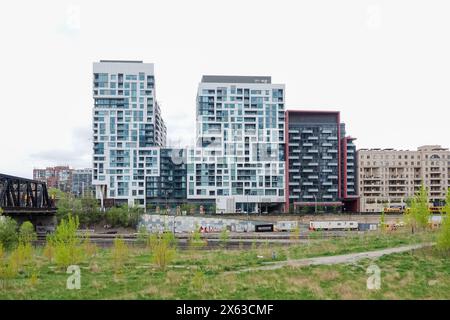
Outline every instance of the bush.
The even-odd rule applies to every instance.
[[[112,250],[113,264],[114,270],[117,274],[122,268],[128,256],[128,248],[126,244],[125,243],[123,238],[115,238],[114,241],[114,245]]]
[[[171,233],[164,233],[161,235],[155,235],[150,237],[151,240],[152,260],[158,267],[159,269],[164,271],[169,263],[174,259],[176,251],[175,248],[175,236]]]
[[[27,221],[25,221],[21,226],[19,230],[19,242],[22,244],[31,244],[31,242],[36,240],[37,238],[36,231],[35,233],[34,227],[31,222]]]
[[[229,241],[229,234],[227,229],[225,228],[224,227],[220,234],[220,244],[222,248],[225,248]]]
[[[201,233],[198,228],[197,226],[194,231],[191,234],[188,242],[189,244],[190,249],[193,249],[191,250],[202,248],[206,246],[206,241],[201,237]]]
[[[78,263],[81,259],[82,253],[80,246],[80,240],[77,235],[77,231],[79,226],[79,221],[77,216],[73,217],[70,213],[67,220],[62,218],[61,222],[56,229],[53,235],[48,236],[48,241],[51,246],[54,250],[54,256],[55,262],[58,266],[66,268],[70,265]]]
[[[14,248],[17,244],[18,240],[17,227],[17,222],[9,217],[2,217],[0,220],[0,242],[3,246],[4,249],[8,250]]]
[[[149,234],[146,227],[143,225],[141,225],[138,230],[136,241],[139,244],[146,244],[147,240],[149,236]]]
[[[128,224],[128,209],[126,205],[123,206],[110,208],[106,213],[106,219],[107,223],[114,227],[126,227]]]

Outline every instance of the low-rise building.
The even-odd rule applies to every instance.
[[[412,197],[420,188],[422,182],[428,191],[430,205],[439,206],[443,204],[450,184],[450,151],[438,145],[419,146],[418,151],[386,149],[362,149],[357,152],[359,175],[360,208],[362,212],[381,212],[385,207],[394,208],[404,208],[408,198]]]

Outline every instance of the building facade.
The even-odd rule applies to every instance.
[[[420,146],[417,151],[386,149],[364,149],[358,150],[359,183],[361,202],[361,212],[381,212],[385,207],[394,208],[405,208],[407,199],[412,197],[419,190],[422,182],[428,191],[430,205],[439,206],[444,203],[446,193],[450,185],[450,151],[438,145]]]
[[[358,211],[358,197],[356,183],[356,167],[354,138],[345,136],[345,124],[340,122],[340,112],[303,111],[289,110],[286,114],[286,204],[285,210],[294,211],[311,208],[323,207],[334,208],[334,210],[353,211]]]
[[[157,149],[159,156],[159,175],[151,175],[146,177],[146,190],[147,204],[163,207],[174,207],[186,203],[187,195],[187,187],[186,180],[187,176],[186,155],[186,149],[164,148]]]
[[[36,180],[41,181],[46,183],[48,188],[55,188],[59,189],[64,192],[72,192],[72,174],[73,170],[68,166],[56,166],[54,167],[47,167],[44,169],[33,169],[33,179]]]
[[[71,190],[72,194],[78,197],[87,196],[92,196],[93,192],[92,183],[92,169],[88,168],[82,169],[74,169],[72,172],[72,186]]]
[[[155,88],[154,65],[140,61],[127,61],[103,60],[93,64],[93,96],[94,100],[93,115],[93,178],[92,182],[95,187],[96,197],[102,201],[106,199],[114,199],[115,204],[126,203],[133,205],[146,206],[146,192],[145,183],[148,176],[157,175],[159,171],[158,163],[159,159],[158,147],[164,147],[166,142],[166,128],[156,98]]]
[[[198,88],[196,115],[196,146],[188,150],[187,174],[188,178],[188,200],[215,200],[216,212],[249,212],[282,211],[285,197],[284,182],[285,171],[284,146],[284,130],[285,86],[281,84],[271,84],[271,77],[231,76],[204,76]]]

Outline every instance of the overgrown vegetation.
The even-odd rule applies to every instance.
[[[79,225],[79,221],[77,216],[73,217],[70,213],[66,219],[62,219],[60,223],[53,234],[47,237],[47,242],[51,249],[52,253],[51,255],[58,267],[62,268],[66,268],[70,265],[79,263],[82,258],[82,253],[81,241],[77,234],[77,232]]]

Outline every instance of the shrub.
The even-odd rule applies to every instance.
[[[224,227],[220,234],[220,244],[222,248],[225,248],[229,241],[229,234],[227,229],[225,228]]]
[[[138,230],[138,231],[137,235],[136,240],[138,244],[146,244],[147,242],[148,237],[149,239],[149,234],[147,228],[143,225],[141,225]]]
[[[106,219],[108,223],[114,227],[126,227],[128,224],[128,209],[126,205],[123,206],[110,208],[106,213]]]
[[[201,234],[197,226],[194,231],[191,234],[188,242],[191,249],[198,249],[204,247],[206,244],[206,242],[202,239]]]
[[[123,238],[118,237],[114,239],[114,244],[112,252],[113,262],[113,267],[115,272],[119,272],[122,268],[128,256],[128,248],[126,244],[125,243]]]
[[[152,261],[157,265],[159,269],[164,271],[169,263],[174,259],[176,251],[175,248],[175,239],[173,233],[164,233],[161,235],[156,235],[151,237]]]
[[[128,227],[137,228],[138,224],[139,224],[140,218],[143,213],[143,209],[138,207],[132,207],[128,209],[127,220],[127,225]]]
[[[54,249],[54,257],[55,261],[58,266],[66,268],[70,265],[78,263],[81,259],[82,253],[80,246],[80,240],[77,235],[77,231],[79,226],[79,221],[77,216],[73,217],[70,213],[67,219],[62,219],[60,223],[56,229],[53,235],[48,236],[48,241]]]
[[[19,242],[22,244],[31,244],[31,242],[36,240],[37,236],[32,223],[28,221],[25,221],[21,226],[19,230]]]
[[[82,248],[84,253],[87,258],[90,258],[95,256],[97,252],[97,246],[90,241],[90,237],[89,234],[85,233],[84,238],[82,244]]]
[[[0,243],[3,245],[4,249],[8,250],[14,248],[18,242],[17,225],[16,221],[12,219],[9,217],[2,217],[0,220]]]

